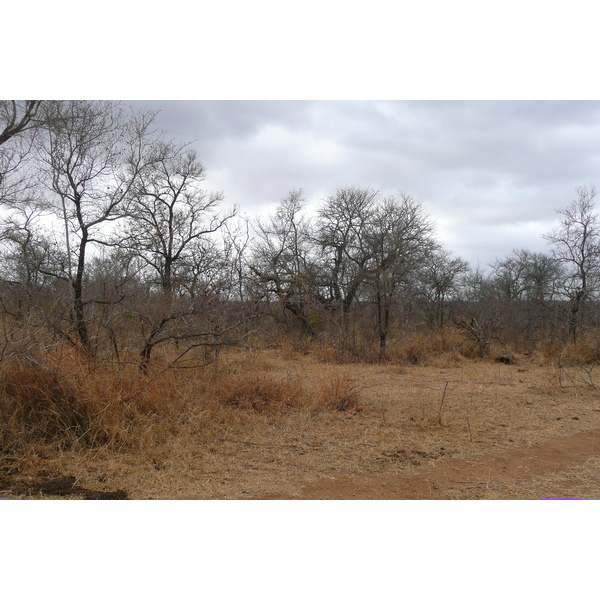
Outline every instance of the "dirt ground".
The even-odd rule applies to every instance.
[[[466,360],[459,357],[443,357],[429,365],[324,364],[314,357],[277,350],[248,356],[241,354],[228,357],[227,369],[270,377],[309,382],[341,376],[351,380],[360,401],[360,410],[318,412],[291,411],[264,414],[232,408],[216,414],[199,411],[194,419],[188,418],[170,435],[135,449],[115,453],[103,448],[58,453],[39,449],[16,463],[3,458],[0,464],[0,496],[18,498],[138,499],[533,499],[545,498],[600,498],[600,396],[591,367],[539,365],[529,358],[511,364]]]
[[[550,478],[573,472],[573,468],[588,465],[594,479],[599,474],[600,428],[531,447],[519,447],[499,453],[493,452],[470,459],[442,458],[430,466],[414,468],[405,475],[327,479],[303,486],[297,495],[291,496],[273,494],[263,499],[363,499],[390,500],[411,499],[416,500],[462,498],[468,499],[489,496],[491,490],[498,492],[503,488],[514,491],[517,487],[533,483],[541,477]],[[548,498],[579,498],[585,493],[583,488],[566,488],[559,484],[546,494]],[[426,453],[414,452],[401,454],[402,458],[434,458]]]

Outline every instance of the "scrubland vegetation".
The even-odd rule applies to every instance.
[[[519,249],[482,271],[456,256],[438,242],[433,222],[421,203],[405,193],[386,195],[374,189],[340,188],[321,200],[314,213],[307,212],[301,189],[288,192],[268,220],[221,210],[224,194],[204,190],[205,170],[193,149],[152,130],[155,114],[130,114],[116,102],[9,102],[0,103],[0,194],[3,206],[0,251],[0,491],[17,496],[114,494],[136,498],[256,498],[276,494],[298,495],[301,484],[325,477],[396,474],[433,462],[540,443],[599,428],[596,365],[600,356],[600,230],[594,188],[581,188],[560,215],[560,227],[547,234],[548,254]],[[534,497],[562,486],[540,478],[524,483],[487,481],[487,487],[449,491],[446,497]],[[574,489],[596,496],[600,489],[588,485],[594,461],[569,478],[580,478]]]

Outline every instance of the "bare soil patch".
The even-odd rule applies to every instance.
[[[498,453],[490,453],[471,459],[441,459],[432,465],[411,470],[407,475],[364,477],[324,480],[304,486],[294,498],[305,499],[366,499],[389,500],[412,499],[418,500],[431,499],[449,499],[463,496],[468,497],[483,498],[500,483],[509,488],[526,484],[533,476],[553,474],[598,457],[600,450],[600,430],[593,430],[531,447],[516,448]],[[410,458],[411,455],[437,459],[439,455],[412,451],[412,453],[398,453],[400,458],[418,466],[420,462]],[[568,498],[579,497],[560,491],[560,497]],[[273,495],[264,499],[285,499],[290,497]],[[558,497],[553,493],[548,497]]]

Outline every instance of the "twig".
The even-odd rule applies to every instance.
[[[236,440],[228,438],[217,438],[216,441],[230,443],[235,443],[248,445],[255,446],[261,446],[271,448],[282,447],[286,447],[294,449],[298,449],[299,445],[286,444],[266,443],[252,442],[241,440]]]
[[[473,434],[471,426],[471,412],[473,405],[473,392],[472,388],[471,388],[468,405],[467,415],[466,417],[469,434],[470,443],[471,442],[473,442]]]
[[[443,426],[442,415],[443,406],[447,388],[448,386],[448,381],[446,381],[441,401],[439,411],[439,415],[438,422],[440,426]]]

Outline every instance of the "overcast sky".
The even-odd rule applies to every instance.
[[[575,187],[600,183],[600,102],[588,101],[231,101],[139,101],[127,104],[161,110],[157,122],[170,136],[186,140],[198,139],[194,144],[207,170],[206,188],[223,191],[227,200],[249,215],[266,214],[292,189],[303,188],[308,203],[314,205],[339,187],[362,186],[381,188],[383,195],[405,192],[421,202],[436,223],[439,237],[454,254],[483,267],[519,247],[541,252],[548,248],[541,236],[556,224],[556,209],[566,206],[576,196]]]
[[[378,0],[368,5],[316,0],[291,9],[273,1],[205,3],[192,15],[188,3],[173,2],[167,11],[139,11],[136,4],[109,0],[102,11],[77,7],[73,19],[86,11],[86,53],[73,53],[70,36],[56,36],[48,23],[56,12],[45,3],[33,14],[29,39],[41,44],[26,68],[21,60],[6,61],[3,83],[22,85],[6,97],[137,99],[136,105],[161,110],[158,123],[174,137],[193,140],[207,171],[206,188],[224,191],[225,199],[250,215],[266,212],[291,190],[301,187],[312,205],[341,186],[373,186],[388,195],[402,191],[422,202],[436,223],[439,237],[454,254],[484,266],[520,247],[538,251],[547,249],[541,235],[554,227],[557,208],[566,206],[575,195],[575,187],[600,183],[600,106],[596,70],[597,44],[596,19],[590,3],[572,0],[568,8],[519,0],[494,3],[426,1],[398,6]],[[22,31],[15,27],[2,38],[7,55],[22,44]],[[177,32],[175,43],[148,43],[148,31]],[[57,77],[55,56],[69,55],[69,76]],[[21,11],[19,3],[7,7],[17,22]],[[106,30],[120,43],[107,45]],[[371,98],[402,99],[377,102]]]

